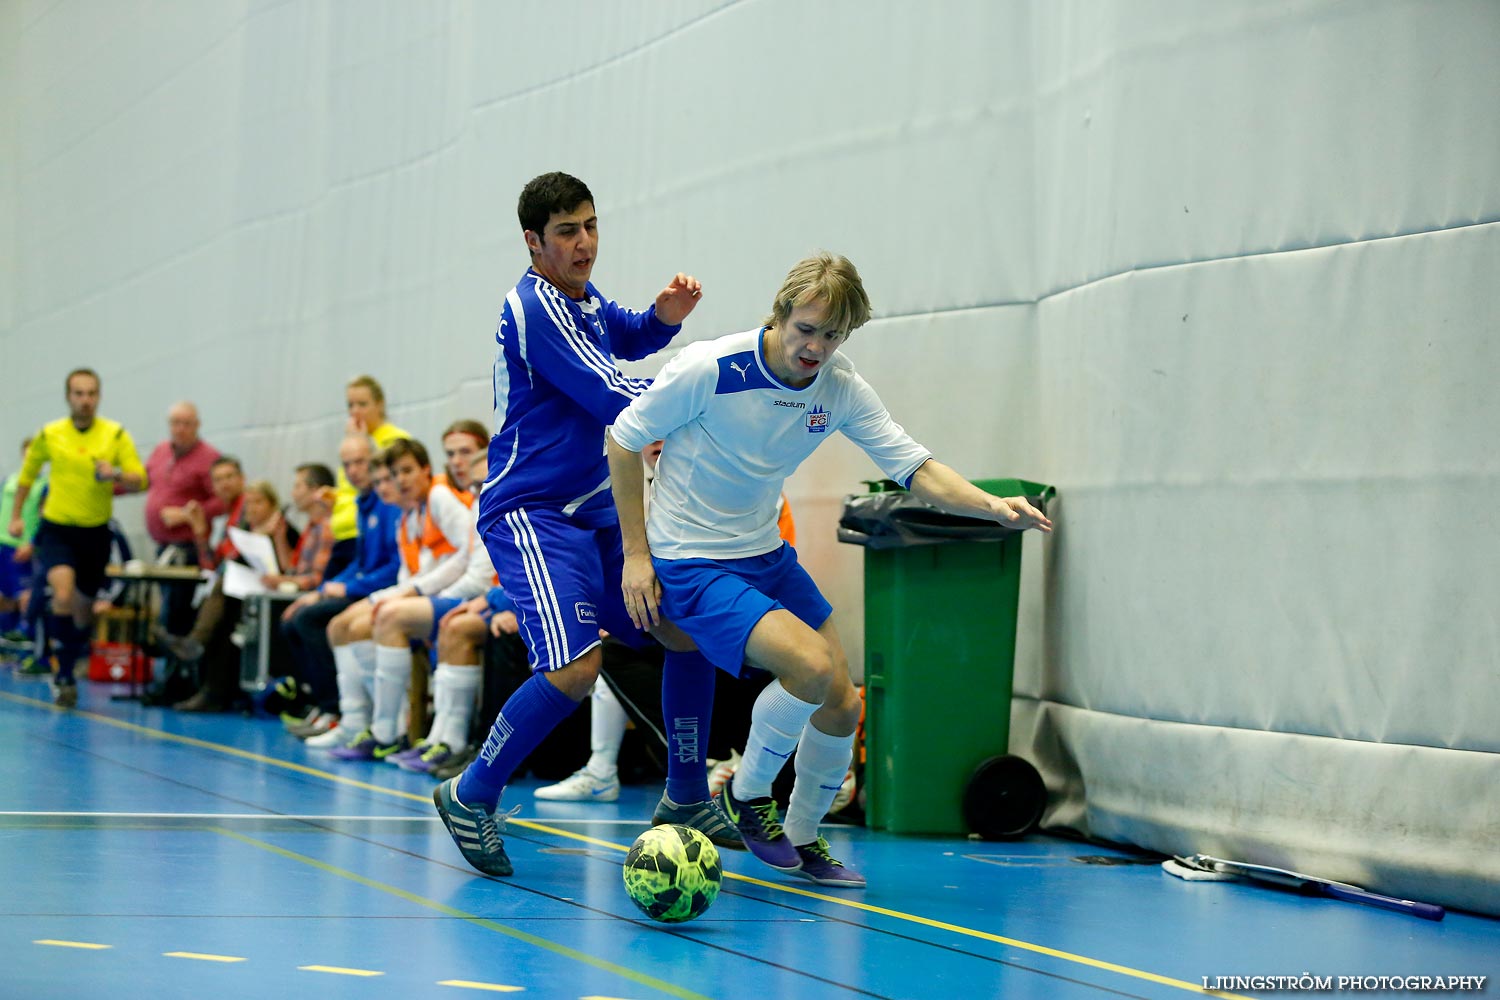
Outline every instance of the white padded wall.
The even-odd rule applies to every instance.
[[[828,2],[689,0],[551,6],[480,2],[185,0],[20,0],[0,5],[0,471],[13,468],[14,440],[62,411],[60,377],[76,363],[102,370],[104,409],[151,447],[172,399],[196,398],[207,438],[283,484],[296,461],[335,456],[344,380],[369,371],[387,384],[392,419],[430,441],[449,419],[487,414],[493,326],[500,300],[526,263],[513,212],[520,185],[542,170],[568,169],[593,186],[602,218],[598,287],[640,306],[679,268],[706,283],[689,340],[755,325],[789,264],[819,246],[848,254],[862,269],[878,315],[846,348],[904,425],[965,475],[1035,478],[1058,486],[1059,534],[1029,541],[1012,744],[1042,764],[1056,793],[1051,822],[1150,847],[1240,850],[1500,911],[1500,876],[1477,856],[1500,832],[1493,802],[1497,560],[1494,370],[1500,150],[1500,6],[1486,0],[1427,2]],[[831,442],[789,482],[805,559],[833,599],[854,661],[861,660],[860,553],[831,540],[841,498],[876,470],[846,442]],[[1457,858],[1435,873],[1420,855],[1430,837],[1447,837]]]
[[[1500,910],[1499,834],[1495,664],[1500,635],[1495,447],[1500,255],[1500,123],[1492,97],[1500,91],[1500,7],[1489,3],[1423,4],[1073,4],[1047,4],[1035,13],[1039,379],[1034,400],[1045,415],[1042,475],[1060,486],[1061,528],[1042,560],[1044,588],[1029,597],[1045,628],[1025,634],[1012,746],[1042,762],[1056,789],[1050,822],[1157,849],[1245,855],[1491,912]]]

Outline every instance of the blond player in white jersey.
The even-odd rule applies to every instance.
[[[1022,497],[1000,498],[981,491],[911,439],[838,349],[871,313],[858,273],[847,259],[820,252],[798,263],[787,276],[762,327],[686,347],[618,418],[610,430],[609,457],[625,550],[622,590],[627,611],[642,628],[666,616],[688,634],[714,666],[736,675],[745,661],[776,675],[754,705],[745,755],[722,800],[753,854],[774,868],[829,886],[863,887],[865,876],[834,859],[817,829],[849,767],[860,705],[828,604],[777,531],[777,502],[785,480],[833,431],[840,431],[868,454],[885,474],[941,510],[1048,532],[1052,523]],[[658,438],[665,442],[653,485],[649,523],[643,511],[639,450]],[[796,778],[784,825],[771,794],[772,781],[795,749]]]

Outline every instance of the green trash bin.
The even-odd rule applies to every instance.
[[[909,495],[876,499],[868,495],[848,497],[839,532],[840,541],[864,545],[866,740],[866,821],[871,827],[899,833],[962,834],[986,822],[966,815],[965,794],[980,767],[1007,753],[1023,534],[991,522],[943,514]],[[1039,507],[1055,493],[1050,486],[1018,479],[975,480],[978,487],[998,496],[1026,495]],[[1037,776],[1025,789],[1003,786],[999,796],[1026,797],[1039,800],[1025,827],[1035,822],[1046,796]],[[895,482],[870,483],[870,493],[905,493]],[[1035,775],[1035,769],[1014,758],[1008,760]],[[996,788],[991,782],[984,791],[993,798]]]

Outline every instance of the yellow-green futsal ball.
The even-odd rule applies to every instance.
[[[632,900],[652,920],[671,923],[691,920],[707,910],[720,892],[722,869],[717,848],[699,831],[682,825],[659,825],[643,833],[630,848],[623,869],[625,889]]]

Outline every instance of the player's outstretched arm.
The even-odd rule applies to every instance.
[[[951,513],[990,519],[1022,530],[1033,528],[1046,532],[1052,531],[1052,521],[1023,497],[1000,498],[984,492],[950,468],[930,458],[917,469],[910,481],[911,492],[929,504]]]
[[[623,546],[624,566],[621,584],[625,607],[636,627],[644,630],[659,625],[660,588],[652,565],[645,525],[644,484],[644,469],[640,453],[628,450],[617,442],[610,431],[606,431],[607,447],[613,497],[619,517]]]
[[[669,325],[680,325],[696,306],[701,297],[702,290],[700,281],[693,276],[678,272],[655,299],[656,316],[660,321]]]

